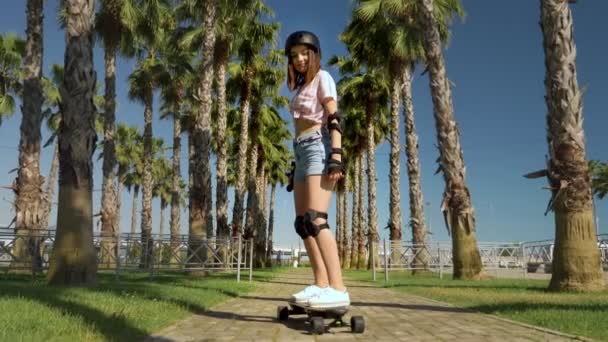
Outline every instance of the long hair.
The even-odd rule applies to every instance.
[[[320,58],[319,54],[312,49],[309,48],[307,54],[308,52],[308,69],[304,75],[296,71],[293,65],[292,61],[292,57],[288,55],[287,75],[288,73],[287,82],[288,90],[292,91],[299,87],[303,86],[311,82],[314,78],[320,69]]]

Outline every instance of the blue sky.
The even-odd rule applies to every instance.
[[[478,240],[483,241],[514,241],[548,239],[554,236],[553,214],[543,215],[549,196],[544,179],[530,180],[521,177],[525,173],[543,168],[547,151],[545,127],[546,106],[544,100],[544,60],[539,22],[539,1],[522,0],[506,1],[482,1],[462,0],[467,15],[465,20],[454,24],[451,42],[445,53],[448,76],[454,84],[453,97],[456,119],[459,124],[467,172],[466,177],[476,211]],[[608,9],[608,1],[582,1],[573,6],[574,30],[577,49],[577,68],[579,84],[587,89],[583,97],[588,159],[608,160],[605,134],[608,124],[605,109],[608,105],[608,68],[605,63],[608,47],[604,42],[606,31],[597,29]],[[332,55],[345,53],[345,47],[336,39],[349,20],[351,1],[298,1],[268,0],[268,4],[275,10],[275,18],[281,25],[277,47],[282,47],[287,35],[296,30],[311,30],[320,37],[323,51],[323,66]],[[423,191],[425,195],[427,224],[431,226],[434,240],[448,240],[439,207],[444,184],[441,175],[434,175],[438,155],[428,80],[417,68],[413,86],[414,105],[420,146]],[[46,0],[45,5],[45,23],[44,72],[48,73],[53,63],[63,64],[64,34],[58,27],[56,20],[58,0]],[[16,166],[19,137],[20,111],[0,127],[1,185],[9,185],[15,177],[7,172]],[[134,61],[121,59],[118,65],[118,101],[117,120],[143,127],[143,107],[127,99],[127,78],[134,66]],[[291,194],[280,188],[277,192],[275,226],[275,242],[285,247],[298,245],[298,238],[293,229],[293,203]],[[388,143],[378,146],[376,156],[378,213],[381,236],[387,236],[386,226],[388,215]],[[14,32],[25,36],[25,0],[4,0],[0,23],[0,33]],[[411,239],[411,230],[405,226],[409,214],[405,158],[401,156],[401,201],[405,239]],[[11,212],[12,192],[2,189],[0,193],[0,224],[7,224],[13,216]],[[155,107],[154,134],[165,139],[167,146],[171,140],[171,122],[158,120],[158,102]],[[600,233],[608,233],[608,200],[596,202]],[[131,196],[125,190],[122,203],[121,231],[129,231]],[[99,44],[95,51],[95,64],[99,81],[103,80],[103,55]],[[43,174],[48,174],[52,152],[50,147],[43,151],[41,166]],[[101,162],[95,162],[95,190],[101,187]],[[153,229],[158,230],[158,204],[154,201]],[[95,211],[99,208],[100,191],[94,193]],[[335,228],[333,203],[330,209],[330,225]],[[340,77],[336,69],[327,68],[337,82]],[[187,219],[183,210],[182,231],[187,232]],[[53,210],[51,222],[55,221],[57,213]],[[289,114],[283,110],[282,115],[288,120]],[[230,212],[232,207],[232,188],[230,194]],[[43,129],[43,140],[49,136]],[[283,88],[284,95],[291,95]]]

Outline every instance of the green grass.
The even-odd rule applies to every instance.
[[[608,290],[598,293],[561,293],[547,292],[548,280],[504,279],[492,279],[481,281],[462,281],[452,280],[448,278],[440,279],[435,275],[421,275],[413,276],[408,273],[389,273],[389,284],[384,284],[384,275],[380,272],[375,283],[395,290],[453,304],[457,306],[495,315],[526,323],[572,334],[590,337],[595,339],[608,341]],[[346,271],[345,275],[351,279],[371,282],[371,272],[353,271]]]
[[[183,274],[160,274],[151,282],[147,274],[121,274],[120,281],[116,281],[113,274],[100,274],[98,286],[85,288],[55,288],[47,286],[42,278],[33,281],[30,277],[23,277],[12,275],[0,275],[0,341],[131,341],[140,339],[194,313],[199,313],[220,302],[249,292],[254,289],[254,284],[248,282],[248,272],[242,275],[242,282],[236,283],[234,274],[211,274],[210,276],[194,278]],[[254,280],[263,280],[271,278],[282,269],[256,270],[254,274]]]

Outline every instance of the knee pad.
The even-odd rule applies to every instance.
[[[322,229],[329,229],[329,225],[326,222],[318,225],[313,222],[317,218],[321,218],[327,221],[327,213],[320,212],[310,209],[304,214],[304,224],[306,227],[308,234],[313,237],[316,237]]]
[[[295,229],[298,235],[303,239],[305,239],[310,235],[304,223],[304,216],[297,216],[295,221],[294,224]]]

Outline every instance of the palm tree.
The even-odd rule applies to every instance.
[[[53,144],[53,156],[45,190],[45,200],[43,204],[41,224],[42,229],[48,228],[52,204],[54,197],[55,187],[57,183],[57,179],[59,167],[59,149],[57,136],[61,121],[61,110],[60,112],[61,97],[59,89],[64,78],[64,71],[62,66],[55,64],[52,67],[52,74],[50,79],[46,78],[42,78],[42,85],[45,96],[45,103],[46,108],[43,113],[46,122],[47,128],[51,133],[51,135],[43,147]]]
[[[243,28],[242,34],[249,38],[242,43],[238,48],[238,55],[240,59],[240,63],[238,73],[240,88],[240,133],[238,141],[238,152],[237,159],[235,196],[232,217],[232,233],[234,237],[243,234],[242,227],[243,205],[247,164],[246,154],[248,149],[249,123],[250,108],[251,102],[252,82],[254,75],[254,58],[260,54],[268,42],[273,42],[276,38],[278,27],[278,23],[266,23],[262,22],[260,16],[263,14],[270,14],[273,12],[261,1],[256,1],[252,10],[253,15],[250,15]],[[237,75],[236,70],[232,70],[232,75]]]
[[[147,267],[152,255],[152,241],[151,237],[152,223],[152,188],[153,184],[152,175],[153,132],[152,125],[153,113],[154,91],[158,85],[158,76],[162,69],[158,58],[162,45],[166,40],[166,35],[175,28],[175,20],[172,14],[168,0],[130,0],[123,3],[123,12],[132,12],[132,21],[124,22],[129,32],[133,32],[134,37],[133,41],[138,55],[148,55],[138,61],[136,69],[129,77],[130,88],[129,97],[144,104],[144,144],[142,184],[142,202],[141,227],[142,241],[147,244],[143,249],[147,252],[142,254],[142,266]]]
[[[441,43],[438,23],[443,22],[433,11],[434,5],[434,0],[418,0],[419,10],[417,14],[424,33],[424,40],[425,52],[429,73],[431,93],[433,101],[434,114],[440,155],[439,160],[439,169],[444,174],[445,188],[441,207],[448,230],[452,235],[452,246],[454,270],[453,279],[475,279],[480,277],[482,272],[482,265],[475,232],[475,216],[471,201],[471,196],[465,181],[465,165],[460,140],[460,136],[454,116],[450,86],[446,73],[445,64],[441,48]]]
[[[274,222],[274,214],[276,191],[277,185],[284,186],[288,181],[285,171],[288,169],[290,161],[292,157],[288,149],[283,142],[292,138],[290,133],[284,125],[282,128],[271,130],[272,135],[271,140],[276,151],[273,155],[268,157],[266,165],[266,170],[268,177],[268,182],[271,187],[268,222],[266,251],[266,255],[265,259],[267,268],[271,266],[271,256],[273,248]]]
[[[204,1],[196,0],[185,0],[182,4],[182,9],[189,16],[189,20],[200,27],[203,33],[200,61],[195,95],[196,105],[194,109],[194,126],[191,134],[194,150],[194,159],[192,163],[192,183],[190,189],[190,213],[192,221],[190,227],[191,250],[200,250],[202,254],[206,253],[197,246],[204,240],[213,236],[211,175],[210,161],[211,139],[212,84],[214,71],[213,66],[213,57],[215,41],[215,29],[219,8],[219,0]],[[199,256],[200,261],[205,256]]]
[[[104,46],[105,78],[105,93],[103,123],[103,171],[101,210],[101,233],[105,238],[116,236],[119,230],[119,217],[117,213],[120,193],[116,190],[116,148],[115,141],[116,129],[115,124],[116,98],[116,64],[117,52],[122,44],[127,46],[132,44],[133,40],[128,38],[127,29],[123,22],[130,22],[136,19],[132,17],[135,12],[123,11],[123,5],[126,0],[101,0],[100,10],[96,17],[96,31]]]
[[[182,123],[184,111],[189,106],[184,102],[188,101],[187,89],[192,87],[195,83],[191,62],[194,56],[194,50],[189,48],[182,48],[179,44],[184,35],[184,30],[179,30],[168,39],[162,52],[161,62],[163,71],[160,78],[161,96],[163,100],[161,119],[171,118],[173,122],[173,138],[171,196],[170,202],[171,204],[170,221],[171,243],[174,249],[178,249],[180,232],[180,221],[181,195],[183,182],[181,178],[181,145]]]
[[[379,240],[376,205],[375,149],[377,142],[381,140],[386,130],[386,122],[389,87],[381,70],[368,67],[367,73],[356,72],[352,67],[355,63],[345,59],[333,58],[331,63],[340,65],[342,73],[349,75],[338,81],[338,88],[345,102],[364,109],[365,113],[366,139],[366,150],[368,165],[368,223],[369,227],[368,234],[368,240],[370,248],[370,262],[372,258],[371,254],[377,255],[376,249],[371,250],[372,245],[376,248]]]
[[[154,183],[153,192],[153,196],[160,198],[160,211],[159,234],[162,240],[164,234],[165,212],[167,205],[171,202],[172,192],[172,168],[168,159],[164,156],[154,159],[153,173]]]
[[[591,184],[594,195],[598,196],[599,199],[603,199],[608,193],[608,163],[604,162],[595,161],[591,161],[589,167],[591,178]]]
[[[23,86],[21,82],[21,67],[25,54],[25,41],[16,35],[12,34],[0,35],[0,126],[3,119],[12,116],[15,110],[15,101],[14,96],[21,94]]]
[[[546,173],[552,192],[549,209],[555,211],[555,245],[553,254],[552,275],[548,289],[558,291],[603,291],[604,283],[594,222],[591,185],[585,153],[585,142],[583,126],[582,95],[578,85],[575,60],[576,50],[574,42],[572,16],[567,0],[541,0],[541,25],[545,58],[546,75],[545,79],[547,112],[547,137],[549,148],[549,158]]]
[[[280,86],[285,77],[281,62],[283,57],[279,50],[271,50],[265,55],[254,59],[253,64],[254,76],[251,80],[252,109],[252,120],[250,121],[249,138],[248,188],[247,211],[247,217],[245,234],[247,238],[255,237],[254,264],[259,267],[265,264],[266,248],[266,229],[265,204],[266,190],[264,173],[266,160],[279,153],[275,147],[274,142],[269,136],[278,134],[282,135],[279,139],[286,136],[286,124],[280,117],[276,108],[266,103],[271,102],[278,107],[285,107],[289,101],[284,97],[279,95]],[[279,140],[280,144],[284,140]]]
[[[92,203],[93,168],[92,158],[96,145],[94,97],[96,84],[96,75],[93,65],[93,40],[94,0],[63,0],[66,15],[66,34],[65,71],[64,80],[60,89],[62,100],[62,122],[59,133],[60,172],[59,177],[59,201],[57,219],[57,231],[48,274],[49,283],[55,285],[91,284],[96,282],[97,263],[93,241]]]
[[[143,150],[140,149],[139,156],[139,160],[135,161],[135,165],[133,165],[131,171],[124,176],[124,184],[129,192],[132,192],[132,196],[130,236],[132,240],[135,236],[137,229],[137,220],[138,202],[139,194],[142,182],[143,164]],[[143,141],[143,137],[141,137],[139,141]]]
[[[340,100],[340,106],[341,110],[344,114],[343,156],[347,167],[347,177],[352,180],[352,194],[353,198],[352,215],[351,243],[350,248],[344,248],[350,250],[350,256],[343,258],[350,262],[345,268],[361,268],[365,263],[365,236],[364,227],[366,227],[365,218],[365,205],[363,201],[365,187],[363,182],[362,165],[362,156],[366,147],[366,129],[365,116],[361,109],[341,97]]]
[[[343,181],[342,180],[343,185],[342,202],[341,206],[342,210],[341,217],[342,228],[341,241],[342,246],[341,251],[341,266],[344,268],[349,268],[351,264],[350,261],[351,252],[350,254],[351,239],[349,231],[349,210],[350,206],[349,201],[349,195],[351,191],[352,176],[352,172],[347,172],[345,177]]]
[[[217,164],[216,173],[217,178],[216,197],[216,211],[217,235],[219,239],[230,235],[228,223],[227,166],[227,134],[226,130],[227,124],[226,93],[226,69],[231,55],[239,45],[242,40],[246,39],[245,35],[241,34],[246,23],[255,13],[258,0],[220,0],[217,9],[217,19],[215,23],[215,41],[213,61],[214,65],[216,92],[216,101],[215,120],[212,120],[212,125],[216,124],[214,131],[216,139],[212,141],[216,155]],[[187,50],[194,49],[201,50],[205,31],[203,26],[189,27],[181,40],[181,48]],[[177,9],[178,18],[187,19],[200,15],[198,3],[194,1],[184,1]]]
[[[9,94],[19,88],[17,76],[14,72],[23,55],[23,99],[17,174],[12,186],[15,196],[15,232],[17,236],[13,250],[17,258],[24,258],[33,253],[28,246],[33,242],[26,237],[30,233],[41,228],[39,210],[44,202],[42,187],[44,180],[40,173],[40,155],[41,135],[40,130],[42,119],[42,105],[44,99],[41,86],[42,68],[43,30],[42,0],[29,0],[26,5],[27,24],[25,48],[25,54],[22,53],[23,42],[13,35],[2,39],[3,61],[8,63],[4,72],[9,78],[0,82],[3,88],[0,92],[0,117],[13,112],[14,102]]]
[[[116,135],[115,139],[116,147],[115,151],[118,167],[117,177],[116,181],[117,187],[117,192],[116,211],[117,221],[120,222],[121,210],[122,186],[127,183],[127,176],[131,170],[142,169],[141,160],[142,149],[141,146],[142,138],[139,133],[138,128],[119,123],[116,128]],[[130,184],[134,187],[138,184],[136,177],[131,176]],[[132,217],[132,233],[134,233],[135,226],[134,217]],[[135,201],[135,209],[136,211],[137,201]],[[134,198],[137,199],[137,194],[134,194]],[[139,188],[136,188],[137,192],[139,192]],[[115,233],[119,234],[120,230]]]

